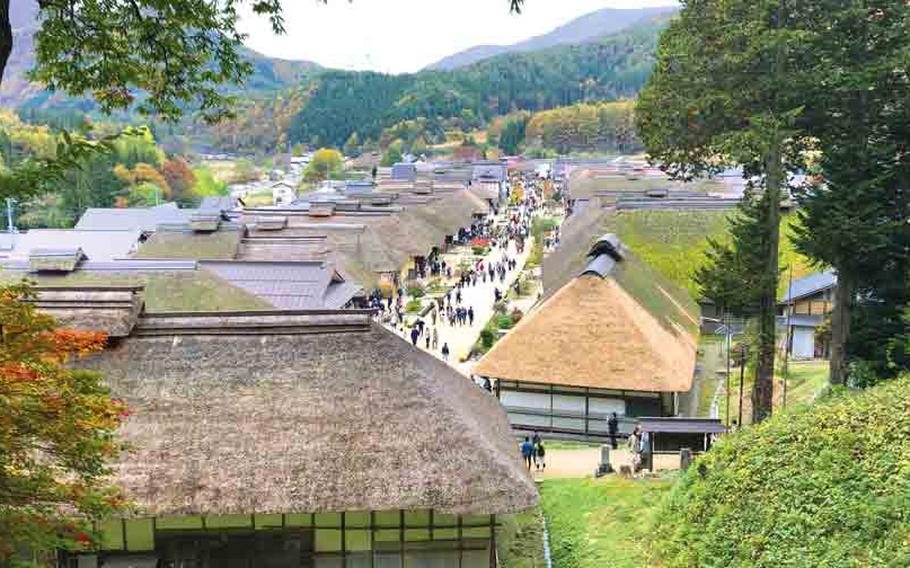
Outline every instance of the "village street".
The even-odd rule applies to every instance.
[[[496,289],[505,297],[523,271],[533,246],[533,238],[528,236],[520,253],[514,239],[509,240],[506,248],[492,247],[482,259],[483,269],[503,263],[507,267],[506,259],[514,261],[514,268],[505,270],[505,278],[501,280],[498,274],[494,279],[478,277],[475,285],[461,287],[461,303],[456,302],[457,290],[452,288],[449,296],[453,307],[473,308],[474,320],[451,325],[446,317],[438,317],[435,326],[429,313],[422,317],[411,315],[406,318],[408,325],[403,327],[394,325],[390,320],[385,325],[410,342],[411,325],[419,319],[425,321],[427,333],[432,336],[434,329],[438,339],[434,346],[432,342],[427,346],[426,335],[419,336],[416,346],[443,360],[442,350],[447,344],[449,352],[446,361],[464,375],[469,376],[474,362],[467,359],[485,326],[494,315]],[[464,266],[467,262],[470,266],[476,266],[481,259],[472,254],[471,246],[460,245],[439,256],[450,267]],[[516,212],[516,208],[508,207],[490,219],[494,226],[506,222]],[[519,301],[524,308],[530,307],[536,299],[536,294]],[[447,288],[453,286],[459,281],[453,272],[453,278],[444,280]],[[406,304],[412,297],[405,296],[401,303]]]
[[[483,260],[484,266],[502,261],[505,256],[516,261],[516,269],[507,271],[504,282],[496,278],[494,283],[488,279],[485,283],[479,278],[476,286],[462,288],[462,305],[473,308],[475,316],[472,324],[450,326],[447,322],[440,322],[438,326],[440,349],[444,342],[448,344],[450,351],[448,362],[464,374],[469,376],[471,361],[463,361],[468,355],[483,328],[494,314],[494,289],[498,289],[504,296],[523,269],[531,249],[531,239],[529,238],[522,252],[517,251],[514,242],[510,241],[507,250],[499,248],[493,249]],[[440,356],[438,350],[435,355]]]

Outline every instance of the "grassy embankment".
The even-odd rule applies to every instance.
[[[723,211],[645,211],[618,212],[608,219],[608,228],[617,233],[621,240],[644,261],[671,281],[688,290],[696,299],[700,293],[694,279],[695,271],[703,265],[709,238],[722,242],[728,238],[726,219],[728,213]],[[779,286],[779,295],[783,294],[788,284],[789,266],[793,268],[793,279],[798,279],[815,271],[806,258],[796,252],[793,242],[793,230],[791,226],[795,219],[792,215],[784,215],[781,224],[780,263],[784,270]]]
[[[79,272],[62,277],[29,275],[29,279],[45,286],[70,286],[84,284],[107,285],[143,285],[146,308],[149,312],[220,311],[232,311],[274,309],[269,303],[248,293],[205,271],[198,270],[191,272],[154,273],[139,274],[131,273],[85,273]],[[8,274],[0,278],[0,283],[19,279]]]
[[[579,479],[547,480],[540,485],[541,509],[504,519],[497,537],[500,560],[504,568],[538,568],[544,566],[542,538],[541,513],[546,519],[553,566],[564,568],[599,568],[605,566],[621,568],[636,568],[649,565],[646,553],[648,532],[654,508],[673,483],[673,476],[650,479],[630,480],[613,475],[600,479]]]
[[[791,407],[812,402],[822,394],[828,388],[829,370],[827,361],[790,361],[789,366],[789,376],[786,382],[787,391],[786,398],[786,407]],[[732,368],[731,374],[730,395],[730,414],[732,420],[738,420],[739,406],[739,390],[740,368]],[[744,373],[743,388],[743,424],[751,424],[751,395],[753,383],[749,367]],[[782,362],[778,361],[774,383],[774,409],[784,409],[784,381],[782,366]],[[719,407],[719,415],[723,420],[726,415],[726,396],[721,396]]]

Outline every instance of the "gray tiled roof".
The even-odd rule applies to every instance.
[[[199,265],[234,285],[271,303],[277,308],[286,309],[337,309],[342,307],[361,291],[359,287],[342,279],[331,265],[321,261],[271,262],[204,261]]]
[[[196,209],[179,209],[175,203],[167,203],[158,206],[143,208],[89,208],[78,221],[75,228],[85,230],[140,230],[146,232],[154,232],[159,224],[186,224]]]
[[[832,271],[825,271],[812,274],[808,276],[793,281],[792,285],[782,299],[782,303],[789,303],[793,301],[815,293],[836,286],[836,274]]]

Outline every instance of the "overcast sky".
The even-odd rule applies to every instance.
[[[266,20],[249,14],[244,15],[241,28],[249,35],[247,46],[272,57],[309,60],[328,67],[361,70],[368,69],[394,73],[415,71],[448,55],[479,44],[509,44],[544,33],[579,16],[605,7],[626,8],[676,5],[676,0],[526,0],[522,15],[509,15],[508,0],[342,0],[329,0],[327,5],[315,0],[291,0],[284,2],[287,35],[274,37]]]

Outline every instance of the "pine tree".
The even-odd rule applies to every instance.
[[[788,52],[792,48],[801,53],[802,36],[788,28],[789,18],[786,0],[739,0],[728,2],[689,2],[660,38],[656,67],[640,98],[635,116],[648,153],[673,177],[686,179],[718,171],[727,164],[740,165],[747,179],[760,178],[762,212],[753,216],[762,223],[739,226],[757,234],[734,235],[733,242],[758,242],[758,251],[731,249],[730,254],[737,259],[747,259],[758,253],[764,257],[741,268],[766,271],[742,283],[758,287],[743,292],[744,297],[757,298],[758,353],[753,393],[753,422],[759,422],[771,414],[772,406],[778,273],[779,211],[782,191],[786,181],[785,172],[798,166],[801,160],[800,148],[792,141],[800,138],[797,122],[801,109],[800,91],[793,88],[806,80],[796,58]],[[708,289],[721,288],[728,284],[708,285]],[[726,256],[717,249],[717,260]]]
[[[893,375],[907,364],[897,364],[904,349],[896,338],[905,333],[904,314],[910,306],[910,291],[907,286],[910,249],[910,159],[905,148],[910,135],[910,84],[906,75],[910,42],[910,6],[899,0],[881,2],[875,7],[854,3],[847,5],[830,0],[822,8],[827,25],[815,27],[819,32],[812,38],[813,50],[827,55],[817,59],[819,68],[813,75],[822,78],[805,112],[822,153],[819,165],[824,181],[803,192],[796,246],[820,265],[833,267],[839,276],[832,319],[831,383],[842,384],[848,380],[851,361],[864,360],[881,376]]]

